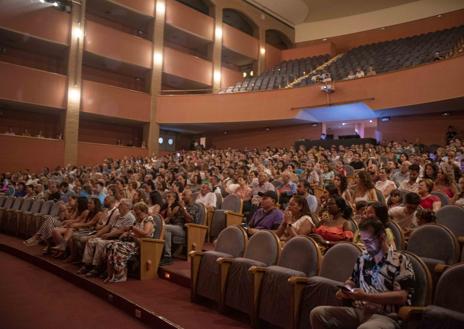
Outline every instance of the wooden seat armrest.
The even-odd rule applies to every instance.
[[[194,251],[189,252],[189,257],[199,257],[203,256],[204,252],[203,251],[193,250]]]
[[[411,319],[412,317],[417,316],[422,314],[426,308],[427,307],[423,307],[415,306],[417,307],[411,306],[405,306],[401,307],[398,313],[399,317],[404,321],[407,321]]]
[[[231,214],[229,215],[244,217],[244,214],[228,210],[224,212],[226,215]]]
[[[221,265],[221,264],[228,263],[230,264],[232,262],[233,258],[227,257],[220,257],[216,260],[217,262],[217,263]]]
[[[263,273],[267,271],[266,267],[255,266],[251,266],[248,271],[253,274],[258,273]]]
[[[193,228],[208,229],[208,226],[207,225],[203,225],[194,223],[187,223],[184,225],[188,228],[191,227]]]
[[[309,278],[308,277],[292,276],[288,279],[288,282],[293,285],[300,284],[307,284],[309,282]]]
[[[449,266],[450,268],[450,265],[442,264],[438,264],[434,267],[434,271],[437,273],[443,273]]]
[[[464,236],[458,236],[458,241],[460,244],[464,244]]]

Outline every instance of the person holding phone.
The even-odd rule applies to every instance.
[[[410,305],[413,297],[413,285],[415,277],[412,265],[407,256],[388,248],[384,225],[378,219],[370,219],[361,223],[359,228],[361,239],[366,249],[357,259],[351,276],[336,293],[336,298],[351,303],[351,306],[319,306],[313,309],[310,314],[311,327],[315,329],[324,328],[369,328],[395,329],[400,327],[396,314],[401,306]]]

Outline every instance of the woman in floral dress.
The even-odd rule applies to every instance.
[[[126,232],[121,235],[119,240],[113,241],[107,245],[107,271],[108,275],[104,282],[122,282],[127,280],[127,264],[129,259],[134,256],[139,254],[139,238],[151,238],[154,236],[155,228],[153,218],[148,213],[148,207],[143,201],[135,204],[133,209],[136,217],[136,223],[132,226],[128,228]]]

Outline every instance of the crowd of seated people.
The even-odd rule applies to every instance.
[[[199,221],[199,204],[213,210],[216,206],[216,197],[234,194],[244,202],[244,224],[250,236],[260,230],[275,230],[283,243],[298,235],[313,235],[324,250],[341,241],[359,241],[358,226],[368,219],[377,219],[385,226],[388,246],[395,248],[392,236],[387,227],[390,220],[396,222],[407,236],[422,223],[433,222],[435,212],[442,208],[442,200],[435,194],[439,192],[451,204],[462,206],[464,202],[464,178],[462,172],[464,144],[458,139],[453,139],[450,143],[435,150],[433,158],[418,145],[394,142],[378,145],[359,145],[326,149],[317,147],[307,150],[268,148],[261,150],[200,150],[149,158],[108,159],[98,166],[67,166],[35,173],[28,171],[1,174],[2,192],[11,195],[63,202],[57,216],[46,218],[38,232],[24,243],[29,246],[45,243],[44,253],[81,265],[79,273],[89,276],[100,276],[111,282],[127,280],[127,260],[138,253],[137,238],[151,237],[158,228],[152,219],[157,215],[164,220],[165,242],[162,264],[170,263],[175,252],[173,242],[175,236],[186,237],[185,224]]]

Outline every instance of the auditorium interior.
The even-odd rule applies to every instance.
[[[59,328],[347,328],[464,328],[464,0],[443,0],[0,0],[0,329]]]

